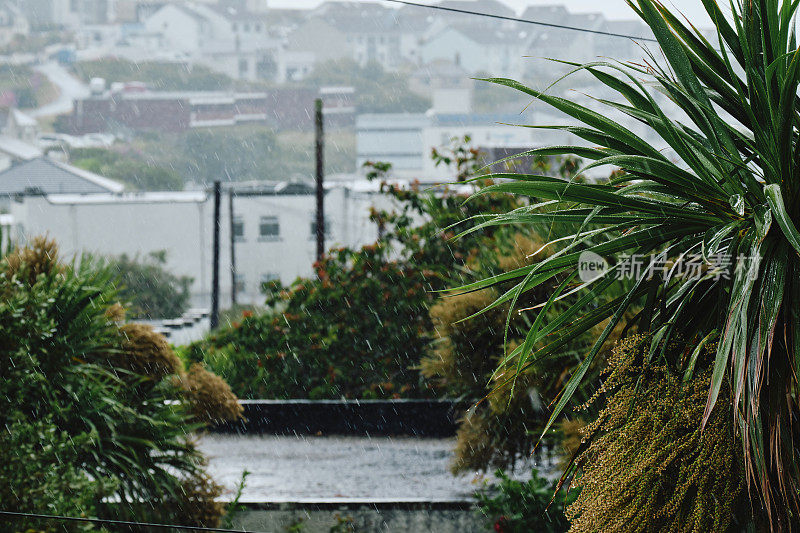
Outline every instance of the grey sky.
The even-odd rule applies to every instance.
[[[562,4],[572,11],[579,12],[601,12],[609,19],[630,19],[636,17],[624,0],[502,0],[508,5],[520,12],[528,5],[541,4]],[[692,21],[705,25],[708,20],[700,0],[666,0],[667,5],[671,4],[678,10],[682,12]],[[269,5],[273,7],[312,7],[318,4],[323,0],[270,0]],[[428,0],[413,0],[422,3],[435,3]]]

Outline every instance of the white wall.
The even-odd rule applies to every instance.
[[[171,50],[191,55],[197,54],[203,45],[201,41],[202,32],[199,21],[181,9],[173,5],[166,5],[145,21],[144,25],[147,33],[158,33],[162,35],[162,41],[161,46]]]
[[[99,255],[126,255],[143,257],[151,252],[167,250],[167,268],[176,275],[193,277],[192,306],[209,307],[212,278],[213,230],[213,198],[205,193],[184,192],[180,193],[150,193],[123,195],[72,195],[30,196],[11,202],[11,212],[16,220],[18,237],[24,240],[45,233],[57,241],[63,254],[69,256],[88,252]],[[260,287],[265,275],[274,273],[287,285],[300,276],[312,276],[316,248],[312,226],[315,219],[315,199],[313,195],[234,196],[234,214],[244,222],[244,237],[235,242],[236,271],[244,278],[244,289],[237,294],[239,303],[261,303]],[[390,204],[389,198],[369,192],[356,192],[349,187],[335,186],[327,190],[325,200],[326,218],[330,227],[326,248],[346,246],[356,247],[375,242],[378,228],[369,219],[370,206],[385,208]],[[220,249],[220,286],[222,307],[230,304],[232,280],[230,265],[230,235],[228,197],[224,194],[221,202]],[[260,221],[263,216],[278,216],[281,234],[276,238],[261,238]]]
[[[469,72],[491,72],[493,68],[490,56],[487,52],[487,47],[483,46],[469,38],[462,33],[452,28],[446,28],[422,44],[419,53],[423,64],[439,60],[445,60],[460,66]],[[506,76],[510,73],[504,73]]]
[[[85,252],[101,255],[115,255],[144,256],[153,251],[167,250],[167,268],[175,274],[194,278],[192,289],[194,304],[199,306],[210,297],[211,285],[212,202],[201,193],[165,195],[161,197],[163,201],[149,201],[145,195],[130,195],[122,199],[107,195],[87,195],[83,197],[71,195],[33,196],[11,203],[11,209],[23,239],[45,234],[56,240],[64,256],[78,255]],[[230,283],[223,285],[223,292],[230,292]]]

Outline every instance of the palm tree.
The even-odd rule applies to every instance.
[[[609,164],[620,169],[608,183],[590,183],[538,175],[496,174],[497,183],[476,194],[509,193],[537,199],[529,205],[501,215],[484,215],[482,225],[576,222],[582,225],[561,251],[533,265],[466,286],[470,290],[513,281],[514,286],[493,305],[509,302],[553,278],[567,278],[542,306],[524,344],[511,353],[519,370],[557,352],[570,338],[604,322],[605,328],[556,401],[547,429],[568,404],[609,335],[633,304],[644,306],[634,320],[640,331],[651,332],[650,360],[671,358],[665,346],[678,338],[690,344],[689,357],[663,362],[690,379],[702,348],[716,344],[712,381],[701,425],[707,422],[726,379],[730,385],[735,423],[742,438],[748,483],[757,490],[769,519],[779,525],[800,515],[800,462],[795,451],[800,433],[798,374],[800,370],[800,154],[800,55],[795,36],[795,11],[799,3],[789,0],[732,0],[727,17],[714,0],[701,0],[716,27],[715,43],[655,0],[626,0],[652,30],[660,46],[662,58],[650,53],[643,64],[600,61],[584,64],[567,63],[577,72],[589,73],[619,98],[594,100],[614,113],[600,112],[508,79],[494,78],[485,80],[513,88],[578,120],[581,126],[546,126],[568,131],[588,142],[592,147],[556,146],[532,150],[523,155],[574,155],[591,161],[582,171]],[[577,274],[581,257],[587,250],[606,258],[639,255],[655,266],[659,257],[672,266],[692,255],[704,258],[700,276],[676,276],[674,270],[645,268],[634,276],[629,292],[605,305],[592,307],[592,300],[611,287],[626,263],[618,260],[596,278],[581,282]],[[670,157],[611,117],[616,112],[652,129],[674,153]],[[568,294],[580,295],[577,302],[548,322],[543,319],[553,303]],[[668,115],[655,96],[658,91],[681,109],[683,118]]]

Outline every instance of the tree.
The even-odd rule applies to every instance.
[[[529,331],[534,342],[552,339],[539,349],[521,349],[514,354],[518,369],[555,354],[574,335],[603,323],[606,327],[571,378],[553,409],[548,427],[557,420],[625,311],[636,303],[644,306],[633,323],[650,337],[637,368],[642,391],[648,369],[659,366],[688,381],[711,372],[701,411],[692,413],[692,422],[707,429],[721,415],[741,440],[746,471],[756,513],[762,508],[773,528],[790,528],[800,517],[800,462],[793,443],[800,437],[798,365],[800,358],[800,265],[798,133],[800,73],[793,18],[797,5],[787,0],[732,1],[732,16],[722,12],[715,1],[703,1],[717,31],[711,42],[656,0],[634,0],[628,2],[653,31],[662,49],[663,57],[650,56],[646,65],[597,62],[573,67],[590,74],[618,97],[599,101],[610,112],[600,113],[507,79],[488,80],[520,91],[575,118],[582,126],[562,127],[589,142],[593,147],[550,147],[530,151],[534,154],[574,154],[592,161],[588,168],[609,163],[621,169],[611,184],[590,184],[532,174],[515,176],[484,191],[572,202],[574,207],[555,213],[538,208],[490,216],[488,222],[523,226],[535,221],[569,221],[598,224],[597,244],[586,244],[582,232],[572,235],[570,251],[516,271],[516,295],[534,289],[554,274],[575,278],[571,291],[592,303],[624,268],[633,277],[630,290],[607,305],[573,307],[558,317],[559,329],[533,327]],[[621,112],[657,134],[671,147],[675,160],[608,116],[612,111]],[[599,278],[584,282],[577,277],[582,254],[589,252],[608,257],[613,263]],[[684,112],[681,119],[661,109],[653,95],[656,91],[666,95]],[[655,268],[630,271],[624,257],[610,257],[616,254],[634,256]],[[702,266],[692,275],[675,275],[686,257]],[[698,358],[706,346],[713,347],[714,356],[705,368]],[[598,442],[614,436],[601,431],[591,436]],[[484,288],[495,284],[490,278],[469,288]],[[718,401],[728,385],[732,401]],[[615,516],[632,511],[623,501]],[[667,412],[676,417],[685,416],[678,408]],[[654,441],[640,441],[639,446],[658,446]],[[648,509],[658,508],[657,500],[648,500]],[[556,290],[542,312],[560,295]]]

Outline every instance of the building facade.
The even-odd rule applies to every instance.
[[[21,241],[44,233],[57,241],[63,253],[68,256],[86,253],[102,256],[125,255],[144,258],[152,252],[167,251],[167,268],[176,275],[192,277],[192,307],[208,307],[211,295],[214,216],[214,198],[209,191],[109,194],[59,194],[18,196],[10,205],[16,235]],[[278,279],[287,285],[300,276],[312,276],[315,257],[315,189],[310,183],[261,183],[247,185],[237,184],[233,190],[233,201],[228,200],[231,189],[225,189],[220,216],[220,293],[222,306],[230,305],[234,286],[239,304],[261,304],[261,283]],[[389,208],[392,200],[378,193],[375,184],[349,183],[329,185],[325,193],[326,248],[346,246],[354,247],[374,243],[379,229],[369,220],[370,207]]]

